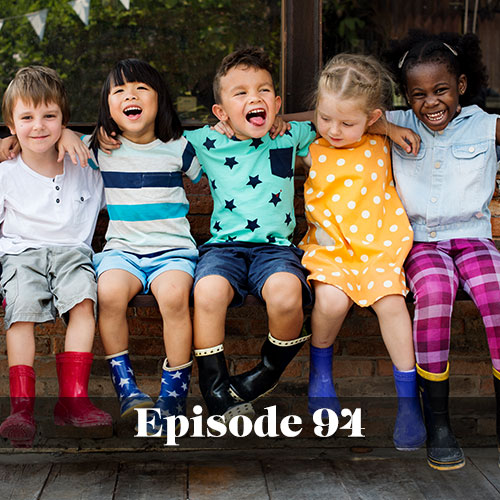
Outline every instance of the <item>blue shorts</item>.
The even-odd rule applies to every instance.
[[[269,244],[235,243],[206,244],[199,247],[200,257],[195,273],[194,286],[201,278],[211,275],[217,275],[226,278],[234,289],[234,298],[229,306],[236,307],[242,305],[247,295],[251,294],[263,300],[261,292],[266,280],[272,275],[279,272],[286,272],[297,276],[302,284],[303,306],[311,305],[312,301],[312,293],[306,279],[308,272],[301,264],[301,259],[304,252],[294,246],[282,246]]]
[[[144,295],[148,293],[153,280],[161,274],[167,271],[174,270],[184,271],[193,277],[198,257],[198,249],[193,249],[177,248],[149,256],[141,256],[128,252],[117,250],[107,250],[94,255],[93,262],[98,277],[105,271],[116,269],[124,270],[137,277],[142,283]]]

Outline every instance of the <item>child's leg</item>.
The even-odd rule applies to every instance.
[[[407,279],[415,298],[414,333],[415,354],[417,361],[417,380],[422,395],[427,436],[427,455],[429,466],[441,470],[457,469],[465,465],[464,455],[451,429],[448,410],[449,380],[448,358],[450,341],[451,313],[459,281],[457,272],[451,255],[451,244],[449,240],[437,243],[415,243],[406,260],[405,267]]]
[[[302,282],[294,275],[287,272],[278,272],[271,275],[266,281],[262,289],[262,296],[266,304],[269,330],[273,336],[277,339],[285,341],[295,339],[300,335],[304,318],[302,304]]]
[[[227,309],[234,296],[234,290],[228,280],[222,276],[216,275],[210,275],[202,278],[196,283],[194,291],[194,347],[197,349],[206,349],[223,343],[225,335],[225,324]]]
[[[308,396],[308,411],[312,414],[320,408],[328,408],[340,415],[341,408],[335,390],[332,375],[333,344],[339,332],[343,322],[352,304],[352,300],[341,290],[331,285],[314,281],[315,301],[311,318],[312,336],[310,350],[310,366]]]
[[[269,320],[269,334],[261,349],[261,361],[253,369],[230,378],[231,388],[236,395],[243,400],[249,402],[256,400],[273,390],[285,369],[311,335],[303,325],[303,306],[311,302],[311,292],[306,280],[306,270],[301,264],[302,251],[292,247],[263,246],[254,249],[249,257],[251,262],[248,276],[250,293],[261,297],[265,301]]]
[[[0,425],[0,435],[9,439],[13,447],[32,447],[37,425],[34,420],[35,384],[35,373],[33,369],[35,350],[34,323],[24,322],[13,323],[6,333],[7,341],[7,350],[9,366],[9,376],[11,411],[10,416]]]
[[[148,426],[148,433],[156,435],[161,426],[163,438],[167,434],[161,417],[184,415],[186,414],[186,400],[188,392],[192,368],[191,350],[192,346],[192,326],[189,308],[189,298],[193,280],[192,276],[186,272],[179,270],[168,270],[156,277],[151,284],[151,290],[158,302],[163,321],[163,333],[166,356],[162,369],[160,393],[154,407],[160,409],[162,416],[155,415],[155,422],[153,426]]]
[[[65,351],[86,352],[91,352],[96,328],[94,310],[94,302],[88,298],[73,307],[69,312],[69,319],[66,331],[65,342]]]
[[[401,371],[408,371],[415,368],[414,348],[413,348],[411,320],[406,305],[404,297],[400,295],[389,295],[378,300],[372,307],[377,315],[383,339],[392,361],[396,368]]]
[[[200,279],[194,289],[194,336],[195,356],[198,364],[200,389],[208,409],[210,415],[225,415],[226,421],[239,414],[251,416],[255,413],[251,405],[237,401],[229,391],[229,375],[225,358],[223,344],[225,333],[225,320],[228,307],[234,296],[234,289],[226,278],[216,275],[209,275]]]
[[[423,421],[417,387],[417,380],[413,347],[411,322],[404,297],[400,295],[390,295],[382,298],[372,305],[378,317],[381,331],[384,341],[392,360],[394,377],[398,399],[398,410],[393,437],[396,448],[400,450],[414,450],[423,445],[426,439],[426,431]]]
[[[128,327],[126,315],[128,303],[133,297],[143,289],[143,285],[138,277],[129,272],[122,269],[110,269],[99,275],[98,282],[99,330],[109,364],[111,377],[116,393],[120,401],[120,417],[135,415],[135,408],[154,406],[150,397],[138,388],[128,353]]]
[[[136,276],[122,269],[111,269],[101,274],[98,279],[99,328],[100,335],[103,343],[106,354],[111,355],[128,349],[128,327],[126,315],[128,303],[133,297],[143,289],[142,283]]]
[[[409,286],[414,295],[415,307],[413,326],[413,331],[416,361],[419,367],[426,371],[433,373],[444,373],[447,368],[450,340],[451,315],[459,281],[454,262],[448,253],[447,242],[438,244],[432,243],[415,243],[405,262],[405,271]]]
[[[166,354],[169,362],[169,366],[174,367],[185,364],[190,361],[191,357],[192,341],[192,326],[189,308],[189,298],[193,279],[187,272],[176,270],[171,270],[163,273],[153,280],[151,284],[151,290],[158,303],[163,322],[163,334]]]

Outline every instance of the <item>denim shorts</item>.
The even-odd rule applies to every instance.
[[[124,270],[128,272],[139,279],[142,284],[144,295],[149,292],[152,281],[161,274],[167,271],[174,270],[183,271],[193,277],[198,257],[198,250],[189,248],[177,248],[147,256],[141,256],[128,252],[117,250],[107,250],[94,255],[93,263],[98,277],[105,271],[116,269]]]
[[[95,306],[97,299],[97,288],[95,274],[92,264],[92,251],[85,247],[80,248],[62,247],[57,246],[34,249],[28,249],[17,255],[5,255],[1,257],[2,272],[0,283],[1,293],[5,299],[5,311],[4,326],[7,331],[16,322],[28,322],[41,323],[55,320],[58,315],[67,321],[67,313],[83,300],[88,299],[92,300]]]
[[[302,266],[301,261],[303,251],[294,246],[283,246],[268,244],[236,243],[206,244],[199,247],[200,257],[195,273],[194,286],[203,276],[216,275],[226,278],[234,289],[234,298],[229,306],[236,307],[242,305],[247,295],[251,294],[263,300],[262,289],[267,279],[272,275],[279,272],[285,272],[295,275],[302,283],[303,306],[311,305],[312,301],[312,293],[307,281],[308,271]]]

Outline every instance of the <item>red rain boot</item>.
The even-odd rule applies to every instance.
[[[112,417],[106,412],[95,407],[88,398],[88,384],[93,356],[93,353],[81,352],[65,352],[56,355],[56,363],[59,386],[59,398],[54,410],[54,421],[56,425],[64,425],[68,424],[77,427],[108,426],[112,424]]]
[[[0,427],[0,435],[10,440],[12,446],[17,448],[32,447],[36,430],[36,425],[34,419],[35,385],[35,372],[31,366],[23,365],[16,365],[9,368],[10,397],[11,405],[11,413]]]

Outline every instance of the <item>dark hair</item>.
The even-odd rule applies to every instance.
[[[249,47],[237,50],[224,57],[215,75],[213,83],[213,90],[215,102],[220,104],[220,81],[222,77],[226,75],[229,71],[231,69],[241,65],[249,68],[262,69],[268,71],[272,76],[272,65],[269,57],[263,49],[256,47]]]
[[[147,63],[137,59],[124,59],[117,63],[108,75],[101,90],[97,123],[91,138],[90,147],[98,148],[97,132],[101,126],[109,136],[113,131],[117,134],[122,132],[111,117],[108,100],[111,87],[115,85],[122,85],[127,82],[143,82],[155,90],[158,96],[158,109],[155,121],[155,136],[163,142],[167,142],[172,139],[179,139],[183,133],[182,126],[171,99],[165,81],[157,70]]]
[[[475,35],[470,33],[463,35],[452,33],[431,34],[423,30],[410,30],[406,38],[391,42],[390,49],[385,52],[383,56],[391,68],[399,85],[402,94],[406,96],[407,84],[407,75],[409,70],[420,64],[429,63],[438,63],[446,65],[449,71],[457,77],[463,74],[467,77],[467,87],[465,93],[460,96],[460,104],[465,105],[472,104],[482,88],[487,85],[487,74],[485,65],[483,64],[479,38]]]

